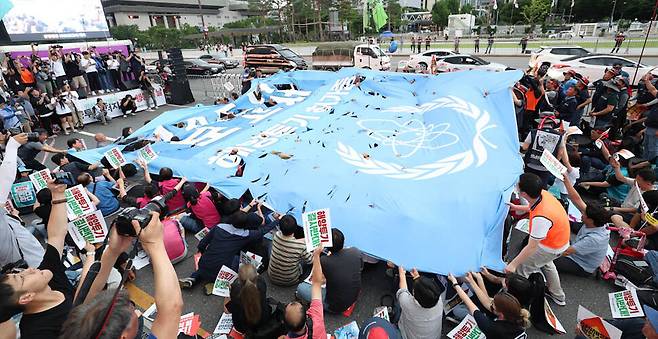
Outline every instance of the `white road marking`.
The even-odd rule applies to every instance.
[[[95,137],[95,134],[88,132],[79,130],[77,133],[87,136],[91,137]],[[117,138],[108,137],[106,138],[110,141],[115,141],[116,139]]]

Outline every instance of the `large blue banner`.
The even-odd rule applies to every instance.
[[[177,136],[181,141],[160,141],[151,146],[160,156],[148,165],[153,173],[166,166],[192,181],[207,182],[229,197],[238,197],[247,190],[277,211],[295,215],[300,222],[301,212],[330,207],[333,225],[345,233],[347,244],[402,265],[430,272],[459,274],[485,266],[501,269],[502,222],[507,211],[505,204],[522,169],[510,87],[522,76],[520,71],[498,73],[474,71],[428,76],[342,68],[339,72],[302,71],[278,74],[254,83],[250,92],[229,105],[197,107],[166,112],[135,132],[133,136],[152,138],[154,134]],[[75,154],[82,159],[91,162],[98,161],[109,147]],[[240,163],[245,165],[241,178],[235,175]],[[136,152],[126,153],[128,159],[134,159]]]

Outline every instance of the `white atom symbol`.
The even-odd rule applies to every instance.
[[[446,123],[425,125],[422,121],[414,119],[401,123],[393,120],[381,119],[366,119],[356,122],[360,127],[366,130],[369,136],[385,145],[391,147],[395,155],[403,158],[407,158],[412,156],[422,149],[427,150],[436,150],[451,146],[459,141],[459,137],[456,134],[449,132],[450,124]]]

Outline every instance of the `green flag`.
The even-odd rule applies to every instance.
[[[376,0],[376,3],[373,9],[373,20],[375,24],[375,28],[378,30],[386,24],[388,17],[381,1],[382,0]]]

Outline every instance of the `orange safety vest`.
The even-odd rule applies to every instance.
[[[29,70],[27,68],[23,68],[21,72],[20,70],[20,75],[21,79],[24,84],[32,84],[35,82],[35,78],[33,73]]]
[[[570,237],[570,226],[568,217],[561,203],[551,194],[547,190],[542,190],[541,195],[541,201],[531,208],[529,215],[529,230],[531,234],[533,225],[532,221],[534,217],[540,216],[548,219],[553,223],[545,238],[540,241],[540,244],[548,248],[554,249],[558,249],[562,248],[569,243]]]

